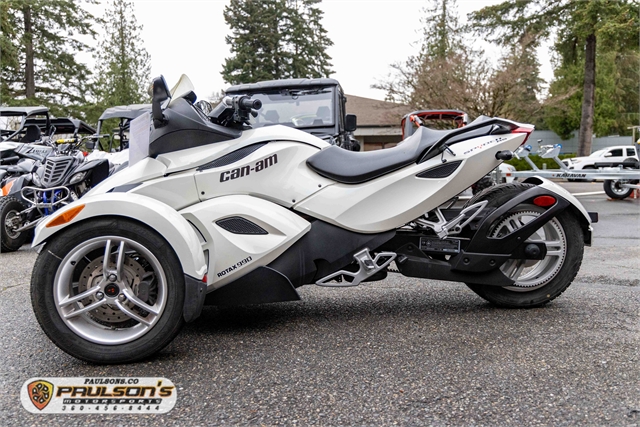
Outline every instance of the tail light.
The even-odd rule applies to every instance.
[[[524,140],[521,145],[525,144],[528,138],[533,131],[535,129],[532,127],[518,127],[516,128],[511,130],[511,133],[525,133],[526,135]]]

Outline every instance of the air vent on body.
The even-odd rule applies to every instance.
[[[256,151],[268,143],[257,143],[244,147],[212,161],[204,165],[201,166],[196,170],[200,171],[225,166],[236,162]]]
[[[422,178],[444,178],[450,176],[459,166],[463,162],[459,161],[452,161],[437,166],[424,171],[416,175],[417,177]]]
[[[261,235],[268,234],[268,232],[258,225],[242,217],[235,216],[216,221],[216,224],[225,230],[229,232],[234,234],[238,234]]]

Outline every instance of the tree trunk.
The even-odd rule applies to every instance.
[[[24,36],[25,40],[25,54],[26,58],[25,65],[25,90],[27,99],[35,98],[35,86],[34,63],[33,40],[31,14],[31,9],[28,5],[23,8],[24,20],[24,26],[25,32]]]
[[[596,38],[595,34],[591,34],[586,38],[585,61],[584,76],[583,97],[581,121],[579,132],[579,141],[578,156],[588,156],[591,152],[595,103],[595,87],[596,65]]]

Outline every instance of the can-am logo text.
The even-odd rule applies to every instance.
[[[259,172],[264,170],[271,166],[275,165],[278,161],[277,154],[273,154],[273,155],[264,159],[260,160],[255,163],[254,167],[251,167],[248,165],[228,171],[222,172],[220,176],[220,182],[224,182],[247,176],[251,174],[251,172]]]

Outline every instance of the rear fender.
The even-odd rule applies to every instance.
[[[181,264],[184,274],[198,280],[202,279],[206,273],[205,259],[198,236],[192,227],[177,211],[163,203],[151,198],[137,194],[119,193],[108,193],[90,197],[86,197],[59,210],[56,214],[41,221],[36,228],[32,246],[38,246],[68,227],[93,218],[108,216],[120,216],[140,222],[152,228],[166,240],[175,252]],[[49,227],[45,226],[65,212],[81,204],[86,206],[70,221],[62,225]]]
[[[522,182],[536,185],[545,189],[567,200],[570,204],[569,208],[577,217],[584,232],[585,244],[589,246],[591,245],[591,238],[593,230],[591,226],[592,222],[597,222],[597,218],[592,221],[590,214],[578,200],[568,191],[560,186],[549,180],[538,176],[534,176],[526,179]]]

